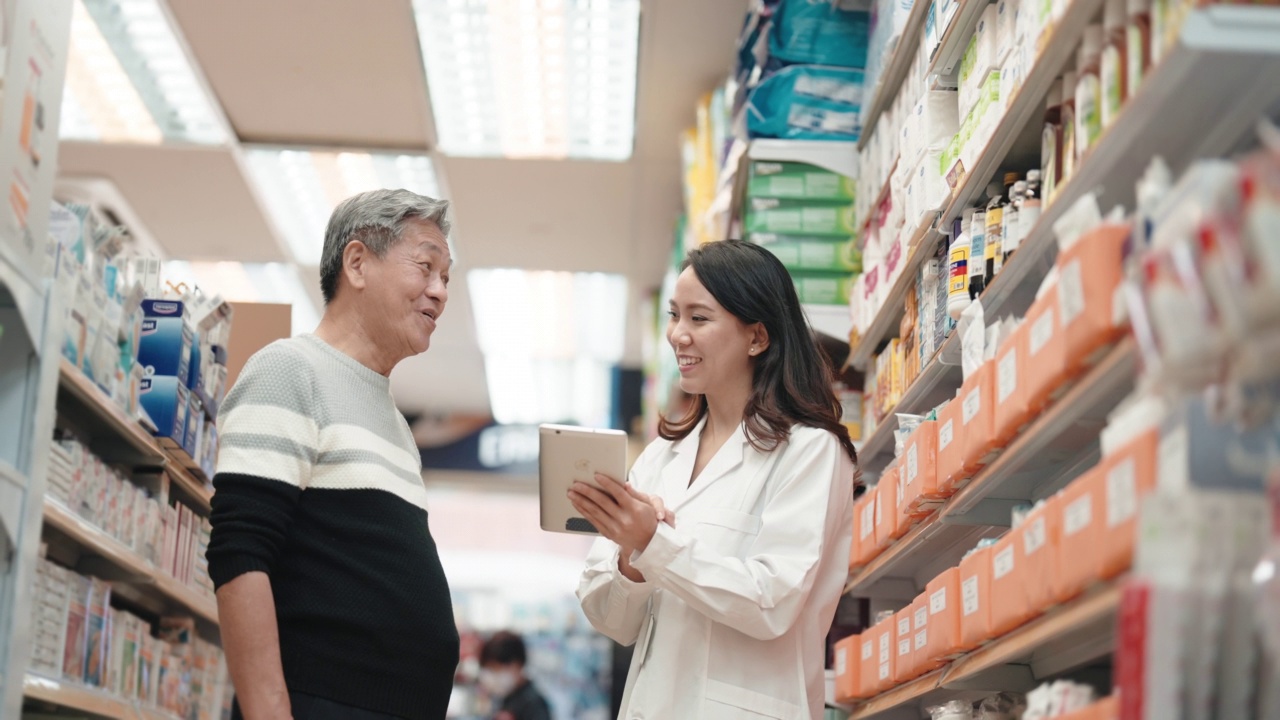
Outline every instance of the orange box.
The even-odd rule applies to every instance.
[[[877,693],[878,661],[878,643],[876,630],[874,627],[863,632],[859,637],[859,649],[858,698],[868,698],[873,696]]]
[[[1024,321],[1002,344],[995,358],[995,406],[994,433],[997,443],[1001,446],[1007,445],[1031,418],[1025,391],[1026,356],[1027,352],[1027,326]]]
[[[1099,467],[1104,479],[1103,504],[1105,523],[1101,526],[1100,559],[1100,577],[1105,580],[1120,574],[1131,566],[1135,547],[1137,516],[1141,498],[1155,490],[1159,436],[1157,429],[1150,429],[1102,460]]]
[[[1018,550],[1023,541],[1023,526],[1011,530],[999,539],[993,547],[991,556],[990,603],[991,630],[994,637],[999,637],[1019,627],[1035,616],[1027,604],[1027,598],[1024,588],[1023,566],[1020,560]]]
[[[907,499],[908,488],[907,487],[905,467],[898,458],[894,460],[885,472],[886,476],[892,473],[896,489],[896,495],[895,499],[898,511],[897,516],[898,529],[908,529],[924,516],[913,511],[908,504]]]
[[[905,502],[914,516],[923,518],[941,506],[949,494],[940,490],[938,480],[937,454],[938,436],[938,423],[932,419],[921,423],[906,441],[903,459],[900,466],[902,481],[905,487]]]
[[[1031,512],[1020,527],[1022,534],[1017,546],[1019,567],[1018,572],[1023,587],[1028,611],[1036,617],[1057,602],[1053,584],[1058,576],[1058,549],[1061,533],[1061,495],[1055,495]]]
[[[1128,225],[1104,224],[1080,237],[1075,244],[1059,255],[1057,265],[1059,270],[1058,295],[1066,341],[1066,360],[1069,368],[1080,369],[1089,367],[1099,359],[1105,348],[1120,338],[1128,328],[1116,318],[1125,303],[1119,291],[1123,277],[1123,246],[1130,229]]]
[[[938,431],[937,474],[939,491],[945,493],[953,493],[966,485],[973,475],[964,468],[964,432],[960,397],[948,402],[938,410]]]
[[[924,658],[927,663],[942,663],[955,658],[972,647],[964,644],[961,640],[961,610],[960,571],[957,567],[946,570],[927,584],[926,593],[929,611],[928,631],[928,647]]]
[[[894,642],[895,660],[893,675],[894,685],[902,684],[911,680],[918,676],[914,662],[913,608],[909,605],[894,615],[895,638]]]
[[[994,459],[995,451],[1001,447],[995,435],[995,380],[994,363],[986,362],[963,383],[961,389],[961,418],[964,429],[963,467],[973,473]]]
[[[875,679],[873,684],[874,692],[878,693],[891,689],[894,685],[894,673],[897,650],[895,643],[896,616],[891,616],[880,623],[875,628],[876,634]]]
[[[1053,587],[1057,602],[1064,602],[1076,596],[1101,577],[1101,560],[1103,537],[1103,520],[1105,488],[1105,479],[1100,469],[1095,467],[1074,480],[1062,491],[1057,511],[1060,516],[1060,538],[1058,548],[1058,570]]]
[[[835,698],[838,702],[845,703],[859,698],[859,681],[860,659],[859,653],[860,643],[860,636],[854,635],[837,641],[834,648],[836,681],[835,688]]]
[[[1027,314],[1024,324],[1026,328],[1025,338],[1027,349],[1024,373],[1023,391],[1029,412],[1034,414],[1046,408],[1066,391],[1066,383],[1070,376],[1066,361],[1066,338],[1061,326],[1061,319],[1057,292],[1049,292],[1033,303]]]
[[[1092,706],[1095,710],[1095,714],[1093,720],[1120,720],[1120,710],[1119,697],[1112,695],[1099,701]]]
[[[994,637],[991,624],[991,560],[993,547],[988,546],[976,550],[961,560],[959,571],[961,606],[961,644],[966,647],[976,647]]]
[[[877,497],[875,514],[876,524],[876,547],[882,550],[906,533],[909,526],[899,515],[897,501],[899,489],[897,482],[898,472],[896,467],[890,467],[881,477],[876,489]]]
[[[879,552],[875,539],[876,519],[876,504],[878,493],[872,490],[863,494],[855,503],[853,551],[851,555],[850,568],[862,567],[873,561]]]
[[[913,622],[913,662],[917,675],[922,675],[940,667],[945,663],[935,661],[929,657],[929,640],[931,628],[931,620],[927,593],[921,593],[913,603],[911,607]]]

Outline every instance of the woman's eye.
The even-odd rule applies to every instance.
[[[694,317],[692,319],[696,322],[705,322],[707,318],[700,316],[692,316]]]
[[[677,314],[673,311],[668,311],[667,314],[669,318],[673,320],[677,319]]]

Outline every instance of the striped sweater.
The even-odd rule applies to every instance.
[[[459,657],[459,643],[448,585],[429,528],[419,454],[409,429],[390,397],[389,380],[311,334],[272,343],[250,359],[219,411],[220,443],[211,518],[213,532],[207,553],[210,573],[218,588],[246,572],[261,571],[269,575],[277,612],[284,675],[288,689],[411,720],[444,718]]]

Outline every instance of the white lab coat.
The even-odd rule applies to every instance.
[[[795,425],[788,442],[765,454],[749,445],[743,426],[729,438],[690,487],[702,424],[681,441],[654,441],[635,462],[629,481],[642,492],[659,495],[676,513],[676,528],[662,524],[644,552],[633,556],[632,565],[646,577],[646,583],[632,583],[618,571],[618,546],[603,537],[592,547],[578,592],[585,614],[598,630],[624,645],[636,644],[619,717],[628,720],[741,720],[749,718],[822,718],[824,703],[824,643],[847,579],[852,536],[854,466],[836,438],[827,431]]]

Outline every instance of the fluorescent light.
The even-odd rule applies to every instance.
[[[573,422],[590,426],[607,426],[611,419],[613,367],[621,360],[625,337],[627,287],[625,277],[611,274],[487,269],[469,271],[468,279],[480,346],[485,358],[487,380],[494,418],[501,423]]]
[[[59,135],[65,139],[156,144],[168,140],[205,144],[225,144],[229,139],[176,34],[158,0],[77,0],[74,7],[64,106],[70,111],[63,113]]]
[[[640,0],[414,0],[415,15],[443,153],[452,155],[627,160],[633,149]],[[605,128],[597,133],[587,116],[602,120]]]
[[[433,198],[439,197],[439,188],[430,158],[424,155],[326,151],[294,148],[256,147],[245,150],[250,173],[277,228],[285,237],[297,262],[310,266],[319,266],[322,252],[324,233],[331,211],[343,200],[358,193],[381,188],[402,188]]]
[[[311,332],[319,325],[319,316],[311,295],[303,283],[296,266],[280,263],[261,263],[165,261],[164,266],[164,278],[167,283],[177,286],[181,283],[198,286],[208,293],[217,294],[231,302],[282,303],[292,305],[292,331],[294,335]]]

